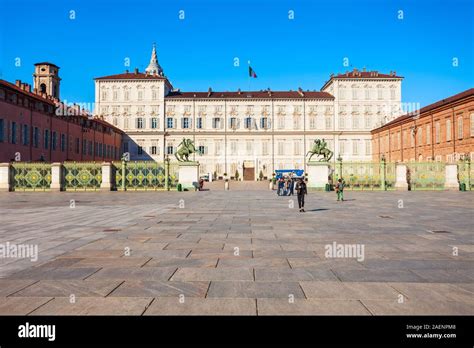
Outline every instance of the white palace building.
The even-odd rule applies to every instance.
[[[163,161],[168,154],[174,160],[174,153],[183,138],[191,138],[201,153],[193,155],[195,160],[200,162],[200,174],[215,173],[221,177],[225,172],[232,178],[237,170],[243,180],[256,180],[259,176],[270,177],[275,169],[306,169],[305,156],[315,139],[324,139],[334,154],[333,161],[340,155],[344,161],[372,161],[372,155],[370,130],[392,120],[401,113],[401,83],[403,78],[393,72],[382,74],[376,71],[355,70],[341,74],[332,74],[320,91],[304,91],[300,88],[294,91],[275,91],[271,90],[220,92],[210,90],[203,92],[182,92],[172,86],[158,62],[156,51],[154,46],[150,62],[144,73],[136,71],[95,78],[95,114],[124,131],[123,151],[130,153],[131,160],[150,160]]]

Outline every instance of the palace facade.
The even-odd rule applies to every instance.
[[[401,112],[401,77],[394,72],[383,74],[376,71],[355,70],[341,74],[332,74],[320,91],[305,91],[300,88],[293,91],[219,91],[183,92],[173,87],[159,64],[154,46],[150,62],[145,72],[135,71],[95,78],[95,114],[124,131],[123,152],[129,152],[131,160],[142,160],[151,159],[162,162],[168,154],[172,160],[176,150],[183,138],[191,138],[199,150],[193,159],[199,161],[201,173],[216,173],[218,177],[226,173],[232,178],[237,171],[242,179],[253,180],[261,176],[270,177],[275,169],[305,169],[306,163],[305,157],[316,138],[324,139],[334,154],[333,161],[340,155],[346,161],[372,161],[371,130],[396,118]]]
[[[474,162],[474,88],[472,88],[424,107],[411,114],[404,115],[372,131],[373,139],[373,160],[378,161],[383,155],[388,161],[399,162],[428,161],[456,162],[467,156]]]
[[[35,64],[33,87],[27,83],[17,80],[14,84],[4,80],[0,80],[0,162],[21,161],[41,161],[52,162],[75,161],[106,161],[119,160],[121,155],[122,131],[102,120],[95,118],[77,105],[67,105],[59,100],[60,87],[59,68],[55,64],[45,62]]]

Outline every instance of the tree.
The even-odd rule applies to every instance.
[[[262,169],[259,174],[259,180],[262,181],[264,176]]]
[[[235,180],[238,181],[239,179],[239,174],[238,170],[236,170],[235,175]]]

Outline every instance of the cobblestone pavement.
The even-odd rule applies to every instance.
[[[307,196],[306,213],[298,213],[296,197],[278,197],[271,190],[225,191],[210,190],[201,192],[114,192],[0,193],[0,246],[39,245],[38,261],[9,257],[0,259],[0,314],[36,315],[55,314],[129,314],[133,315],[204,314],[270,315],[305,314],[379,315],[386,314],[474,314],[474,270],[473,219],[474,195],[470,192],[346,192],[346,202],[336,202],[334,193],[312,192]],[[327,246],[355,246],[340,257],[327,257]],[[357,255],[347,253],[352,250],[364,251]]]

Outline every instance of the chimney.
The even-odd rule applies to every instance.
[[[135,68],[134,72],[136,76],[137,74],[138,76],[138,71],[139,73],[138,68]]]
[[[21,86],[21,80],[16,80],[15,83],[16,86],[19,87]]]
[[[26,91],[31,93],[31,85],[30,84],[26,84]]]
[[[298,94],[302,97],[304,97],[304,93],[301,87],[299,87],[298,90]]]
[[[393,76],[396,76],[396,71],[393,71]]]
[[[210,87],[208,88],[208,92],[207,96],[210,97],[212,93],[212,88]]]
[[[241,93],[241,91],[240,87],[237,91],[238,95],[242,94]]]

